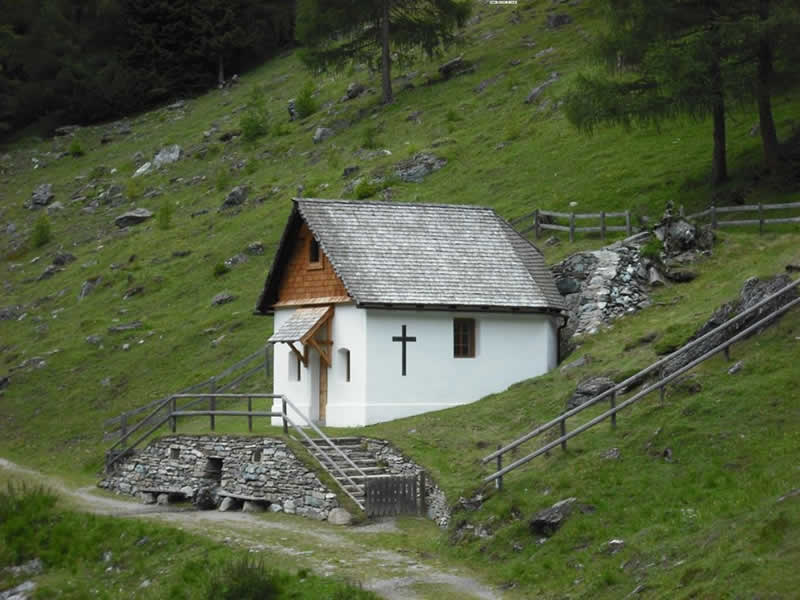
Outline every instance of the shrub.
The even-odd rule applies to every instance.
[[[461,121],[462,117],[457,113],[455,109],[449,108],[445,115],[445,120],[448,122],[454,122]]]
[[[254,86],[251,91],[248,98],[247,108],[240,120],[240,127],[242,131],[242,136],[245,141],[253,141],[266,135],[269,131],[269,120],[266,105],[266,99],[262,88],[258,86]]]
[[[297,112],[300,119],[302,119],[318,111],[318,104],[313,95],[314,89],[313,82],[309,80],[303,87],[295,100],[295,109]]]
[[[377,139],[378,133],[378,127],[367,127],[362,134],[361,145],[362,148],[373,149],[377,148],[379,145],[379,140]]]
[[[210,580],[206,587],[204,597],[210,600],[265,600],[278,599],[280,592],[280,586],[272,574],[268,572],[262,562],[250,561],[248,556],[225,565],[212,575]]]
[[[374,195],[381,190],[383,186],[378,183],[370,182],[363,178],[356,186],[354,191],[357,199],[363,199],[368,198]]]
[[[74,157],[78,157],[83,156],[85,152],[79,140],[77,139],[73,139],[68,147],[67,151],[70,155]]]
[[[39,248],[48,243],[51,239],[51,229],[49,220],[46,215],[42,214],[36,221],[33,228],[31,239],[31,243],[35,248]]]
[[[173,209],[171,205],[168,201],[165,201],[160,207],[157,213],[157,222],[159,229],[164,230],[170,229],[171,225],[171,220],[173,212]]]
[[[661,254],[663,250],[663,243],[655,237],[652,237],[641,249],[641,255],[644,257],[654,261],[660,261]]]
[[[226,274],[230,271],[230,267],[229,267],[223,262],[215,264],[213,271],[214,277],[220,277]]]

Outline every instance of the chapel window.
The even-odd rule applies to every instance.
[[[463,318],[457,318],[453,320],[454,358],[471,358],[475,357],[475,319]]]
[[[309,264],[312,266],[320,266],[320,248],[319,243],[313,236],[310,238],[309,249]]]

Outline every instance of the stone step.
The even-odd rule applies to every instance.
[[[329,438],[335,445],[340,446],[361,446],[361,439],[357,437],[335,437],[333,438]],[[326,441],[322,439],[318,438],[311,438],[314,443],[318,445],[327,445]],[[304,440],[301,440],[301,443],[306,446],[310,445],[308,441]]]

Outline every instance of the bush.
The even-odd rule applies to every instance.
[[[377,138],[379,131],[377,127],[367,127],[362,134],[361,145],[362,148],[372,149],[376,149],[380,144]]]
[[[357,199],[364,199],[373,196],[382,189],[383,186],[377,183],[362,179],[356,186],[354,191]]]
[[[157,213],[157,222],[159,229],[164,230],[170,229],[171,225],[171,220],[173,212],[173,209],[171,205],[168,201],[165,201],[160,207]]]
[[[242,136],[245,141],[253,141],[266,135],[269,131],[269,117],[266,105],[266,99],[262,88],[256,85],[251,91],[249,95],[246,111],[240,120],[240,127],[242,131]]]
[[[74,157],[78,157],[83,156],[85,152],[79,140],[74,138],[68,147],[67,151],[70,155]]]
[[[211,600],[270,600],[279,598],[281,587],[272,574],[268,572],[262,562],[250,561],[249,556],[225,565],[214,574],[206,587],[204,598]]]
[[[42,214],[36,221],[33,228],[31,239],[31,243],[35,248],[39,248],[48,243],[51,239],[51,229],[49,220],[46,215]]]
[[[314,87],[313,82],[309,80],[303,87],[295,100],[295,109],[300,119],[302,119],[318,111],[318,103],[313,97]]]
[[[661,254],[663,250],[663,243],[655,237],[652,237],[641,249],[641,255],[646,258],[654,261],[659,262],[661,258]]]
[[[220,277],[226,274],[230,271],[230,267],[229,267],[223,262],[215,264],[213,271],[214,277]]]

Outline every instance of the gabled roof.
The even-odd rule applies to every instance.
[[[491,209],[466,205],[420,204],[309,199],[294,199],[294,205],[257,308],[262,313],[268,313],[276,301],[285,263],[301,222],[305,221],[353,300],[360,306],[546,311],[564,310],[563,298],[556,289],[553,278],[540,252]]]

